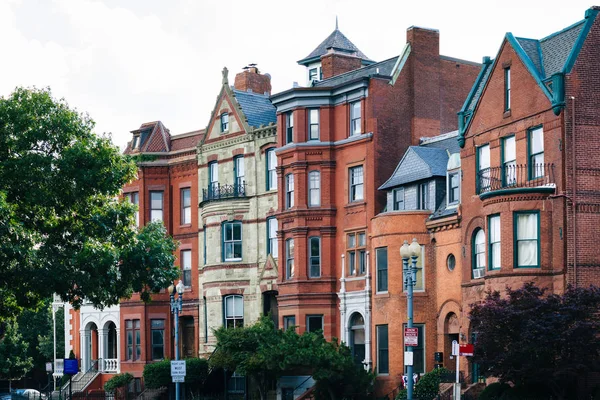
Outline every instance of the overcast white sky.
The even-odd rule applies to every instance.
[[[271,73],[274,93],[290,88],[294,80],[305,84],[304,69],[295,62],[306,56],[334,29],[336,14],[339,19],[339,29],[371,59],[379,61],[398,55],[405,42],[407,27],[414,25],[439,29],[441,54],[480,62],[483,55],[494,57],[507,31],[522,37],[541,38],[584,18],[584,13],[593,0],[548,1],[512,0],[437,0],[405,1],[326,0],[312,1],[263,0],[97,0],[0,0],[0,96],[8,96],[16,86],[51,87],[55,97],[65,97],[70,105],[90,114],[97,124],[97,132],[111,132],[115,143],[122,148],[130,137],[130,131],[147,121],[162,120],[174,135],[206,127],[221,83],[221,70],[226,65],[230,71],[230,81],[247,63],[257,63],[261,71]]]

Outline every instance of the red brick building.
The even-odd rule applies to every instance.
[[[280,326],[298,325],[298,332],[322,329],[327,338],[338,337],[351,346],[356,361],[373,367],[372,345],[376,334],[373,322],[374,314],[386,313],[392,317],[399,312],[391,303],[380,309],[372,306],[374,252],[372,232],[373,218],[386,207],[386,192],[377,190],[393,173],[401,157],[409,146],[419,144],[420,139],[456,129],[456,113],[476,78],[480,65],[439,55],[439,31],[413,27],[407,30],[407,43],[401,55],[378,63],[365,63],[365,56],[353,46],[323,42],[319,47],[323,80],[313,82],[311,87],[294,88],[272,96],[271,100],[277,108],[278,148],[279,209],[276,214],[279,225],[279,312]],[[421,225],[429,213],[420,213]]]
[[[198,234],[198,171],[196,157],[196,147],[204,132],[198,131],[172,136],[161,121],[143,124],[132,132],[133,136],[125,151],[129,155],[141,154],[147,157],[148,161],[139,162],[138,179],[123,187],[123,196],[140,207],[137,215],[138,225],[142,226],[151,220],[162,220],[169,232],[180,244],[176,252],[175,265],[181,268],[185,291],[183,297],[183,308],[180,317],[180,353],[182,357],[197,356],[199,348],[198,338],[199,292],[197,256]],[[169,296],[166,291],[153,295],[151,303],[144,303],[137,294],[121,301],[120,305],[108,308],[101,311],[85,304],[77,313],[71,309],[65,322],[67,331],[72,338],[67,345],[67,351],[71,348],[82,362],[81,369],[86,372],[98,359],[97,370],[101,373],[87,389],[100,389],[113,373],[129,372],[136,378],[130,390],[139,392],[144,365],[155,360],[175,357],[172,336],[174,319],[170,311]]]
[[[600,252],[594,241],[600,232],[600,162],[596,155],[600,154],[599,72],[600,58],[600,8],[593,7],[585,12],[585,19],[540,40],[519,38],[508,32],[495,59],[485,59],[482,70],[459,115],[462,168],[462,257],[463,264],[461,334],[472,341],[477,334],[468,330],[468,304],[481,300],[487,290],[503,290],[506,286],[519,287],[526,281],[533,281],[555,293],[562,293],[568,284],[583,286],[600,283]],[[471,375],[478,375],[477,366],[472,366]]]

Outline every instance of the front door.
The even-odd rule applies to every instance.
[[[196,357],[195,350],[195,345],[194,341],[195,335],[194,322],[193,318],[183,318],[183,323],[182,325],[183,329],[182,348],[182,352],[183,358]]]

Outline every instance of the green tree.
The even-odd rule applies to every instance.
[[[506,296],[501,296],[499,292],[489,292],[482,303],[473,305],[470,315],[472,331],[477,332],[473,361],[479,364],[486,375],[498,377],[502,383],[511,382],[524,390],[528,388],[549,388],[554,394],[554,398],[561,399],[575,393],[573,385],[581,374],[599,370],[600,360],[600,316],[597,312],[600,308],[600,288],[595,287],[574,289],[570,287],[563,295],[547,294],[547,289],[538,287],[531,281],[518,290],[506,289]]]
[[[11,384],[13,380],[18,380],[24,377],[27,372],[32,368],[33,364],[32,358],[27,355],[27,349],[28,345],[22,338],[16,321],[6,321],[5,324],[6,327],[4,336],[0,341],[0,379],[9,381],[9,390],[11,390]]]
[[[17,314],[24,308],[36,308],[42,300],[56,293],[76,307],[81,305],[84,298],[98,307],[112,305],[136,292],[141,292],[143,299],[148,301],[151,293],[165,287],[179,275],[173,264],[176,245],[160,222],[150,223],[138,231],[134,221],[134,206],[117,198],[122,186],[136,177],[137,168],[134,160],[121,154],[107,136],[93,134],[94,123],[88,116],[71,109],[65,101],[53,99],[50,90],[17,88],[8,98],[0,98],[0,299],[0,319]]]
[[[217,342],[217,350],[210,359],[211,366],[228,369],[244,375],[255,383],[262,399],[266,399],[269,384],[283,375],[292,374],[311,374],[316,382],[316,389],[317,398],[366,398],[372,387],[373,375],[355,364],[349,348],[343,344],[338,344],[337,339],[329,343],[320,333],[306,332],[300,335],[291,328],[285,331],[277,329],[269,316],[262,316],[257,323],[249,327],[230,329],[222,327],[215,331]]]

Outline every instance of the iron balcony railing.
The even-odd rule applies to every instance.
[[[519,165],[515,164],[508,165],[483,169],[477,172],[477,190],[478,194],[504,189],[530,187],[536,187],[549,185],[555,183],[554,170],[554,164],[547,163],[541,164],[523,164]]]
[[[225,199],[230,198],[235,198],[246,197],[246,182],[241,183],[232,185],[215,183],[210,185],[207,189],[203,189],[203,202]]]

